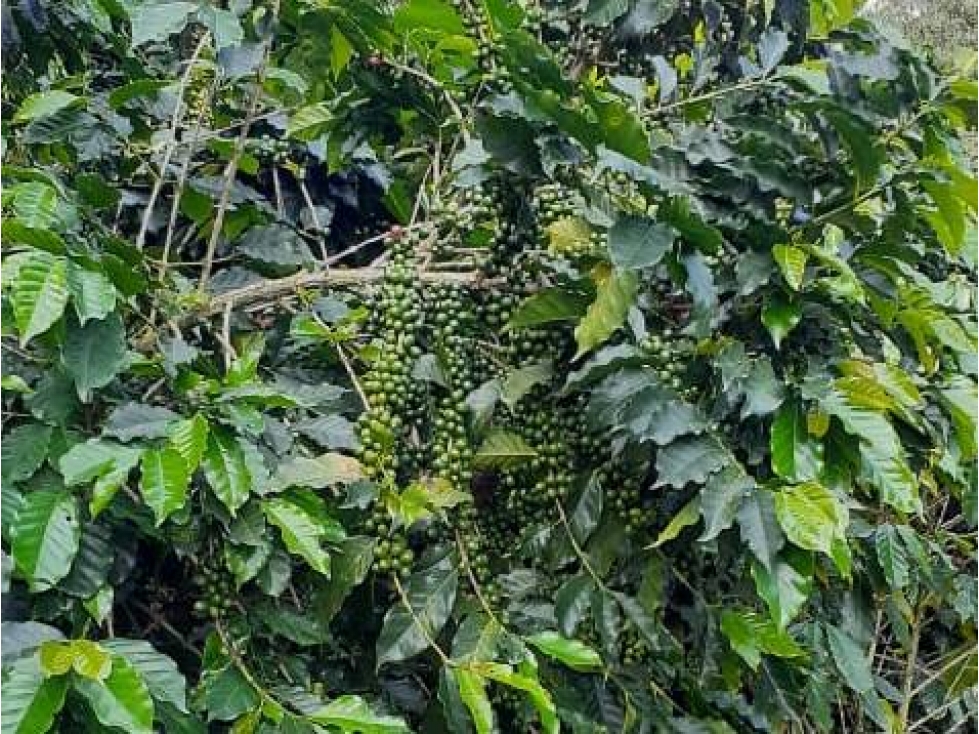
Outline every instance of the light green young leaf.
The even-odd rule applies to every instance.
[[[807,482],[802,484],[784,487],[774,494],[775,508],[779,523],[789,540],[802,549],[819,551],[831,556],[833,540],[845,539],[845,532],[849,521],[846,509],[829,490],[816,482]]]
[[[29,96],[23,101],[11,120],[15,123],[25,123],[37,119],[49,116],[83,101],[84,99],[65,91],[56,89],[37,93]]]
[[[592,275],[598,289],[596,297],[575,329],[575,337],[578,349],[574,359],[577,359],[603,343],[624,323],[629,309],[635,302],[638,292],[639,282],[635,272],[613,270],[607,267],[598,267]]]
[[[173,513],[183,507],[187,499],[190,476],[185,460],[179,452],[171,447],[158,450],[146,450],[142,456],[140,490],[144,500],[154,513],[158,527]]]
[[[330,555],[323,545],[329,534],[323,525],[303,507],[287,499],[277,497],[263,502],[263,509],[269,522],[279,528],[284,543],[289,552],[302,557],[312,569],[328,577],[330,573]]]
[[[574,670],[581,672],[594,672],[602,669],[602,661],[600,655],[593,649],[577,639],[570,639],[554,631],[544,631],[524,638],[532,645],[548,656],[557,660]]]
[[[474,466],[481,467],[487,467],[508,468],[522,465],[537,456],[537,452],[530,446],[517,434],[503,430],[496,430],[485,439],[473,459]]]
[[[404,721],[397,717],[375,714],[360,696],[344,695],[332,701],[325,706],[310,713],[308,718],[315,723],[337,728],[341,733],[362,734],[410,734],[410,730]]]
[[[40,251],[33,251],[19,267],[10,289],[10,299],[22,348],[34,337],[45,332],[61,317],[68,302],[67,263],[65,259]]]

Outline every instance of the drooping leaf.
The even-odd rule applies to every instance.
[[[383,627],[377,641],[377,668],[387,663],[405,660],[427,649],[446,623],[455,601],[458,582],[458,572],[448,555],[428,568],[413,574],[404,585],[404,598],[398,599],[385,615]]]
[[[597,296],[588,308],[575,330],[575,337],[577,345],[576,359],[605,342],[624,322],[628,311],[635,301],[638,291],[638,278],[634,272],[598,268],[593,275],[597,289]]]
[[[753,669],[757,669],[763,654],[790,658],[804,655],[804,651],[787,632],[778,628],[772,621],[754,613],[726,610],[721,613],[721,629],[734,651]]]
[[[65,260],[41,251],[33,251],[27,259],[20,264],[10,289],[10,298],[20,338],[22,348],[34,337],[45,332],[61,317],[68,302],[67,264]]]
[[[74,682],[75,689],[83,696],[91,707],[98,721],[107,727],[119,727],[135,734],[152,734],[154,717],[154,705],[146,685],[136,669],[123,656],[113,655],[112,660],[112,672],[103,682],[82,678]]]
[[[189,486],[190,474],[184,458],[176,449],[166,448],[159,450],[148,450],[142,454],[140,489],[143,498],[153,511],[157,525],[161,525],[172,513],[182,508],[186,502]]]
[[[2,710],[2,734],[31,734],[50,731],[55,718],[63,706],[67,689],[67,679],[62,677],[54,678],[45,678],[36,659],[26,659],[12,666],[8,677],[4,678],[3,695],[0,699],[0,710]]]
[[[593,649],[578,640],[565,637],[557,632],[545,631],[525,638],[529,643],[544,653],[574,670],[581,672],[590,672],[603,669],[600,655]]]
[[[37,592],[49,589],[68,574],[78,549],[80,532],[76,499],[67,492],[57,489],[43,489],[30,492],[18,509],[11,528],[11,552],[16,567],[27,579],[32,590]]]
[[[304,507],[285,498],[273,498],[263,502],[263,509],[269,522],[279,528],[283,542],[290,552],[301,557],[316,571],[329,578],[330,572],[330,555],[323,545],[330,533],[329,529],[321,523]]]
[[[766,570],[771,571],[775,566],[775,560],[778,553],[784,545],[785,539],[777,518],[774,500],[771,492],[757,487],[744,500],[737,514],[741,537]]]
[[[460,698],[468,710],[476,730],[477,734],[491,734],[495,728],[495,718],[491,704],[486,691],[486,680],[479,675],[465,668],[454,669],[452,676],[457,686]]]
[[[204,472],[209,484],[217,497],[233,515],[247,500],[251,492],[252,476],[245,457],[245,453],[238,439],[227,429],[212,428],[207,440],[207,446],[203,456]]]
[[[114,313],[101,320],[92,320],[79,328],[69,330],[63,353],[65,367],[74,380],[80,399],[88,403],[93,390],[107,386],[123,368],[127,360],[127,353],[124,324],[119,316]]]
[[[744,499],[755,486],[755,481],[739,467],[733,464],[723,468],[710,477],[700,495],[700,509],[704,524],[704,533],[699,537],[701,541],[713,540],[724,530],[732,526]]]
[[[774,494],[776,515],[780,524],[788,539],[800,548],[818,551],[831,555],[833,541],[843,539],[848,522],[846,511],[831,492],[817,482],[807,482],[802,484],[785,487]]]
[[[806,424],[805,414],[797,403],[791,402],[783,405],[777,414],[772,424],[770,436],[771,459],[772,467],[776,474],[787,480],[798,482],[813,480],[819,476],[823,468],[823,445],[809,434]]]

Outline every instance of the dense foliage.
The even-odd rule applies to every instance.
[[[220,4],[118,0],[5,0],[3,121],[3,732],[578,732],[945,732],[976,724],[976,181],[963,167],[958,132],[975,127],[975,71],[946,72],[856,17],[848,0],[599,0],[518,4],[513,0],[282,0]]]

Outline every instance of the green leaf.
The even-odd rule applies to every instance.
[[[385,616],[383,626],[376,644],[376,664],[378,668],[389,662],[401,662],[429,648],[429,641],[436,638],[448,619],[455,602],[458,583],[458,572],[448,555],[428,568],[413,574],[404,586],[405,597],[397,599]]]
[[[779,557],[770,571],[760,564],[752,563],[751,572],[758,595],[764,600],[769,610],[769,616],[783,630],[795,617],[803,607],[811,591],[812,583],[811,569],[806,573],[800,572],[795,565]]]
[[[703,484],[709,476],[726,466],[731,460],[727,452],[717,439],[711,435],[683,437],[664,447],[658,451],[656,462],[657,479],[654,486],[669,486],[681,488],[690,483]]]
[[[531,447],[517,434],[502,430],[497,430],[486,437],[473,459],[474,467],[510,468],[522,466],[538,455],[536,451]]]
[[[441,0],[410,0],[399,6],[393,17],[393,23],[396,30],[403,32],[424,29],[452,35],[465,35],[466,31],[461,18],[455,8],[450,4]]]
[[[80,534],[77,504],[75,498],[63,490],[53,489],[34,490],[26,495],[14,518],[11,530],[11,551],[16,567],[27,579],[34,593],[49,589],[68,574],[73,560],[78,550]]]
[[[115,437],[126,443],[136,438],[163,438],[167,436],[171,426],[180,416],[168,408],[140,403],[128,402],[114,408],[107,418],[102,431],[103,436]]]
[[[830,491],[817,482],[811,481],[806,483],[785,487],[775,493],[775,509],[778,520],[788,539],[800,548],[818,551],[831,555],[833,540],[845,539],[845,532],[848,522],[847,511]]]
[[[182,508],[186,502],[189,486],[190,474],[183,457],[177,450],[169,448],[158,450],[148,450],[142,455],[140,490],[144,500],[154,513],[157,526],[161,525],[172,513]]]
[[[666,543],[677,538],[685,528],[695,524],[699,521],[701,513],[700,501],[700,497],[695,497],[684,505],[678,513],[672,518],[670,522],[659,534],[656,540],[651,547],[657,548]]]
[[[752,489],[756,486],[754,480],[738,465],[732,464],[725,467],[711,476],[700,494],[700,509],[704,524],[704,531],[699,540],[703,542],[713,540],[723,531],[732,526],[739,508]]]
[[[492,734],[495,730],[495,719],[492,707],[486,692],[486,682],[484,678],[465,668],[460,667],[452,670],[452,676],[458,688],[460,697],[468,710],[476,730],[477,734]]]
[[[147,2],[128,9],[129,16],[132,28],[132,46],[136,47],[149,42],[157,42],[166,41],[171,35],[181,32],[188,23],[190,15],[197,10],[197,4],[190,2],[163,2],[157,3]]]
[[[45,332],[61,317],[68,302],[67,265],[66,260],[41,251],[32,251],[25,261],[20,264],[10,288],[10,298],[22,348],[34,337]]]
[[[111,281],[101,273],[97,271],[85,269],[70,261],[67,270],[67,285],[79,322],[83,325],[90,320],[101,320],[106,318],[114,309],[116,305],[116,290]]]
[[[554,612],[561,632],[568,637],[573,635],[579,624],[583,620],[591,605],[591,594],[594,589],[594,585],[589,576],[579,575],[571,578],[562,584],[555,593]]]
[[[545,654],[579,672],[594,672],[602,669],[602,661],[600,656],[595,650],[576,639],[570,639],[554,631],[544,631],[525,638],[531,644]]]
[[[391,716],[375,714],[361,697],[352,695],[344,695],[332,701],[325,706],[310,713],[308,718],[315,723],[338,728],[340,732],[360,734],[407,734],[411,731],[402,719]]]
[[[261,702],[259,694],[238,669],[233,664],[215,672],[209,672],[202,681],[204,689],[204,698],[209,720],[227,721],[235,719],[259,706]]]
[[[67,688],[67,679],[63,677],[53,678],[45,678],[36,659],[26,659],[15,664],[5,676],[3,684],[3,694],[0,698],[0,712],[2,712],[2,734],[39,734],[51,730],[56,716],[63,706]]]
[[[724,610],[721,615],[721,630],[727,638],[733,650],[754,670],[758,668],[762,654],[791,658],[804,656],[804,652],[787,632],[778,628],[772,621],[752,612],[739,612],[731,610]]]
[[[12,119],[12,123],[23,123],[53,115],[67,108],[84,102],[84,99],[65,91],[55,89],[49,91],[36,93],[27,97],[20,105]]]
[[[469,664],[468,668],[480,676],[488,678],[513,688],[524,691],[540,717],[541,728],[544,734],[558,734],[560,727],[555,706],[550,696],[537,679],[536,671],[528,666],[522,666],[519,672],[515,672],[510,665],[490,662],[478,662]]]
[[[772,338],[777,350],[786,336],[798,325],[802,317],[802,310],[798,304],[778,299],[771,299],[765,306],[762,312],[761,319]]]
[[[91,439],[84,443],[76,444],[59,459],[59,468],[68,487],[96,480],[90,507],[93,517],[103,511],[120,487],[127,479],[130,472],[139,462],[143,451],[110,441]]]
[[[861,470],[873,485],[879,489],[883,501],[900,511],[908,513],[917,511],[920,506],[917,480],[905,461],[905,452],[896,431],[884,415],[854,404],[851,398],[835,389],[828,393],[819,395],[821,410],[840,419],[846,431],[860,439]]]
[[[317,607],[319,618],[329,621],[340,609],[343,602],[351,591],[365,579],[373,562],[376,539],[367,537],[353,536],[339,541],[335,551],[331,557],[331,575],[328,583],[317,597]]]
[[[205,475],[209,484],[217,497],[233,516],[249,497],[251,492],[252,476],[247,464],[244,451],[238,439],[229,431],[223,428],[213,427],[207,439],[207,447],[203,456],[203,464]]]
[[[597,287],[597,295],[574,331],[578,349],[575,360],[606,341],[624,322],[629,309],[635,302],[638,292],[638,278],[634,272],[611,270],[607,268],[596,268],[593,278]]]
[[[561,288],[552,288],[542,290],[526,298],[517,308],[510,317],[507,328],[512,330],[530,328],[549,323],[580,319],[586,312],[590,300],[586,295]]]
[[[103,320],[91,321],[79,328],[69,330],[62,355],[65,366],[75,383],[80,399],[85,402],[89,401],[92,390],[108,385],[127,363],[127,353],[124,324],[118,314],[113,313]]]
[[[772,247],[772,255],[782,272],[784,279],[791,289],[797,291],[802,287],[808,256],[806,250],[790,245],[780,244]]]
[[[205,417],[198,413],[191,418],[182,420],[174,424],[170,431],[170,446],[182,456],[186,465],[191,472],[200,464],[208,445],[209,425]]]
[[[646,218],[633,216],[623,216],[618,219],[608,232],[608,247],[613,264],[620,269],[640,269],[658,264],[673,245],[676,233],[672,227]]]
[[[875,689],[873,674],[866,654],[847,633],[830,624],[823,624],[832,658],[836,667],[849,687],[858,693],[865,694],[873,693]]]
[[[96,643],[88,640],[75,640],[71,641],[49,641],[42,644],[39,650],[39,660],[42,672],[47,676],[61,676],[73,670],[83,677],[97,681],[103,681],[108,677],[112,669],[112,660],[110,654]]]
[[[737,516],[742,540],[747,544],[755,556],[767,570],[771,571],[775,566],[776,556],[784,545],[785,539],[778,522],[772,492],[757,487],[745,499],[738,511]]]
[[[325,453],[315,457],[305,457],[297,456],[280,465],[272,480],[272,490],[279,490],[291,487],[303,487],[322,489],[339,484],[348,484],[363,478],[361,465],[356,459],[336,453]]]
[[[577,216],[563,216],[548,225],[545,229],[548,240],[548,250],[554,254],[582,252],[591,246],[592,227],[583,219]]]
[[[307,141],[315,139],[333,119],[333,115],[326,102],[320,102],[300,108],[293,113],[290,117],[285,136]]]
[[[770,361],[766,356],[752,361],[745,379],[739,382],[739,387],[745,396],[741,411],[742,420],[749,417],[766,415],[777,409],[783,401],[785,396],[785,390],[782,383],[775,374]]]
[[[27,423],[17,427],[4,436],[0,449],[0,474],[4,484],[23,481],[33,476],[47,458],[52,432],[52,427],[37,423]]]
[[[500,387],[500,397],[507,406],[512,408],[528,393],[536,386],[547,382],[553,375],[553,364],[551,360],[542,360],[513,370],[506,375]]]
[[[789,481],[800,482],[816,479],[823,472],[823,444],[811,436],[807,429],[805,413],[797,402],[791,402],[782,406],[776,416],[771,428],[770,438],[771,462],[773,471],[779,476]]]
[[[275,498],[264,501],[263,507],[267,520],[280,529],[283,542],[290,553],[302,557],[312,569],[325,576],[330,577],[330,555],[323,546],[330,534],[327,528],[303,507],[287,499]]]
[[[908,554],[897,528],[887,523],[876,528],[874,535],[874,542],[877,558],[884,573],[885,578],[892,589],[903,589],[909,582],[910,578],[909,574],[910,566]]]
[[[153,734],[154,706],[148,690],[138,672],[122,656],[112,656],[112,673],[102,682],[81,678],[74,681],[75,688],[87,701],[99,722],[108,727],[120,727],[133,734]]]
[[[102,646],[116,656],[122,657],[135,669],[146,685],[152,697],[157,701],[171,704],[181,712],[187,713],[186,688],[186,680],[174,662],[167,656],[159,652],[148,642],[141,640],[132,640],[120,638],[115,638],[102,641]]]

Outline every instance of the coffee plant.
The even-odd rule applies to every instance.
[[[231,0],[3,0],[3,167],[2,732],[470,733],[475,732],[953,732],[976,726],[976,183],[959,142],[977,123],[975,67],[944,67],[877,29],[846,0]]]

